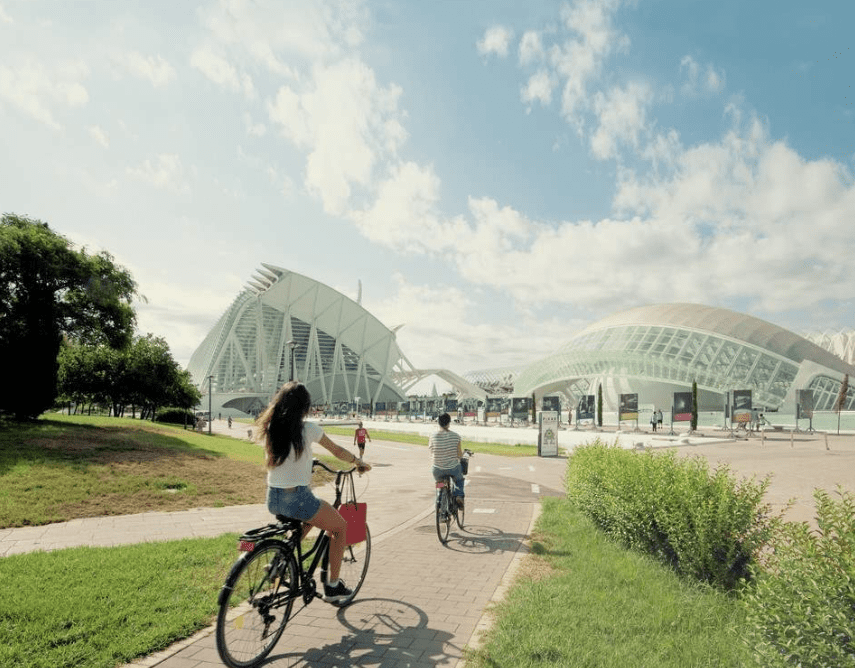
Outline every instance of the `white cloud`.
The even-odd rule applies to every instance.
[[[107,135],[103,129],[96,125],[89,128],[89,133],[92,138],[100,145],[105,148],[109,148],[109,139]]]
[[[328,61],[339,58],[362,43],[368,18],[364,3],[358,0],[320,1],[310,3],[275,0],[258,0],[254,2],[236,2],[232,0],[221,0],[199,11],[200,19],[209,32],[211,41],[223,49],[227,50],[240,62],[246,60],[257,65],[261,65],[271,73],[295,80],[299,76],[290,62],[296,58],[308,63]]]
[[[519,61],[522,66],[541,61],[544,57],[544,50],[539,32],[529,30],[525,32],[520,40],[519,51]]]
[[[538,100],[542,105],[547,106],[551,103],[554,82],[547,71],[540,70],[530,77],[526,85],[521,89],[521,100],[529,105]]]
[[[4,23],[13,24],[15,23],[11,16],[8,15],[2,5],[0,5],[0,22]]]
[[[29,116],[55,130],[60,130],[62,126],[54,115],[58,107],[76,108],[87,104],[89,97],[86,89],[81,82],[89,73],[88,69],[84,64],[77,62],[63,62],[50,70],[40,63],[29,60],[13,63],[0,64],[0,101],[4,100]]]
[[[622,88],[614,87],[605,94],[598,92],[594,99],[594,107],[599,123],[591,138],[591,149],[594,156],[602,160],[618,157],[618,143],[628,144],[637,149],[639,145],[639,133],[647,128],[647,109],[653,98],[653,92],[649,85],[639,82],[632,82]]]
[[[392,277],[396,285],[395,293],[390,297],[372,300],[370,295],[363,300],[366,308],[387,326],[405,325],[396,333],[397,342],[412,364],[418,368],[448,368],[462,374],[469,370],[518,365],[531,362],[533,350],[550,352],[569,338],[568,323],[545,317],[536,318],[516,315],[510,319],[512,324],[482,321],[478,316],[478,295],[441,280],[429,285],[419,285],[411,282],[398,273]]]
[[[266,134],[266,125],[262,123],[255,123],[252,119],[251,115],[247,112],[243,117],[246,130],[248,135],[252,136],[261,137]]]
[[[564,82],[562,96],[562,112],[567,119],[578,124],[577,111],[586,104],[588,85],[599,77],[605,59],[612,51],[628,48],[628,38],[612,27],[612,17],[621,4],[620,0],[584,0],[575,5],[562,7],[562,22],[567,30],[577,35],[576,39],[568,39],[559,45],[553,45],[548,54],[557,74]]]
[[[310,80],[300,92],[284,85],[268,108],[271,121],[278,125],[283,135],[307,153],[305,184],[309,192],[319,197],[328,213],[343,215],[350,206],[354,187],[369,188],[378,162],[386,157],[393,157],[406,135],[399,120],[402,115],[398,108],[401,89],[395,85],[384,87],[377,83],[373,70],[356,58],[348,58],[329,65],[313,66]]]
[[[364,211],[353,211],[351,216],[364,236],[373,241],[400,250],[429,251],[454,242],[449,236],[437,210],[439,195],[439,180],[431,167],[421,167],[412,161],[391,167],[389,177],[380,184],[376,198],[370,208]]]
[[[726,77],[724,72],[717,70],[709,63],[703,71],[701,67],[689,54],[681,58],[680,71],[686,79],[681,87],[683,94],[693,96],[703,93],[708,94],[718,94],[724,89]]]
[[[136,51],[132,51],[122,54],[119,58],[120,62],[131,74],[147,80],[155,87],[164,86],[176,78],[176,73],[173,67],[161,56],[145,56]]]
[[[158,188],[181,194],[188,193],[190,189],[185,169],[179,156],[175,154],[159,154],[154,163],[147,159],[138,167],[130,167],[125,171],[130,175]]]
[[[483,36],[476,44],[477,49],[480,54],[487,56],[494,54],[500,57],[506,57],[509,51],[510,43],[513,37],[513,31],[503,26],[496,25],[488,28],[485,32]]]
[[[207,48],[199,48],[194,51],[190,61],[191,65],[200,71],[211,81],[220,87],[235,92],[242,92],[249,99],[253,98],[255,90],[252,78],[248,74],[240,72],[224,58]]]

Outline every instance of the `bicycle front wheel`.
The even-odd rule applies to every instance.
[[[371,555],[371,537],[368,525],[365,526],[366,536],[363,542],[345,547],[340,572],[340,577],[351,590],[352,594],[346,599],[333,603],[336,607],[343,607],[348,605],[354,600],[366,577]]]
[[[216,630],[216,644],[220,657],[224,663],[232,668],[246,668],[256,665],[268,655],[281,636],[289,619],[294,600],[298,594],[297,564],[292,552],[280,540],[257,544],[255,550],[236,563],[227,579],[220,596]]]
[[[447,486],[440,489],[440,494],[436,509],[436,526],[438,538],[442,544],[446,544],[448,539],[452,519],[450,509],[450,494]]]

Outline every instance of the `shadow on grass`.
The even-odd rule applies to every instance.
[[[219,452],[195,446],[180,438],[156,431],[157,427],[151,429],[126,425],[108,426],[81,425],[49,420],[41,420],[34,422],[0,422],[0,477],[16,466],[31,464],[50,464],[67,465],[77,469],[91,465],[139,462],[175,457],[206,458],[220,459],[227,456]]]

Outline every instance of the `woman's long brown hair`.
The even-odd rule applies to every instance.
[[[296,457],[300,457],[305,447],[302,436],[303,422],[311,406],[310,394],[304,385],[294,380],[283,385],[257,419],[266,454],[266,465],[271,469],[283,463],[290,454],[293,446]]]

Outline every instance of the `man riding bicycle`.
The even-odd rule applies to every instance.
[[[449,413],[444,413],[437,418],[440,429],[429,437],[429,449],[432,459],[432,472],[437,483],[450,475],[454,480],[454,490],[455,500],[459,507],[464,507],[464,479],[460,461],[463,456],[460,436],[456,432],[448,430],[451,419]]]

